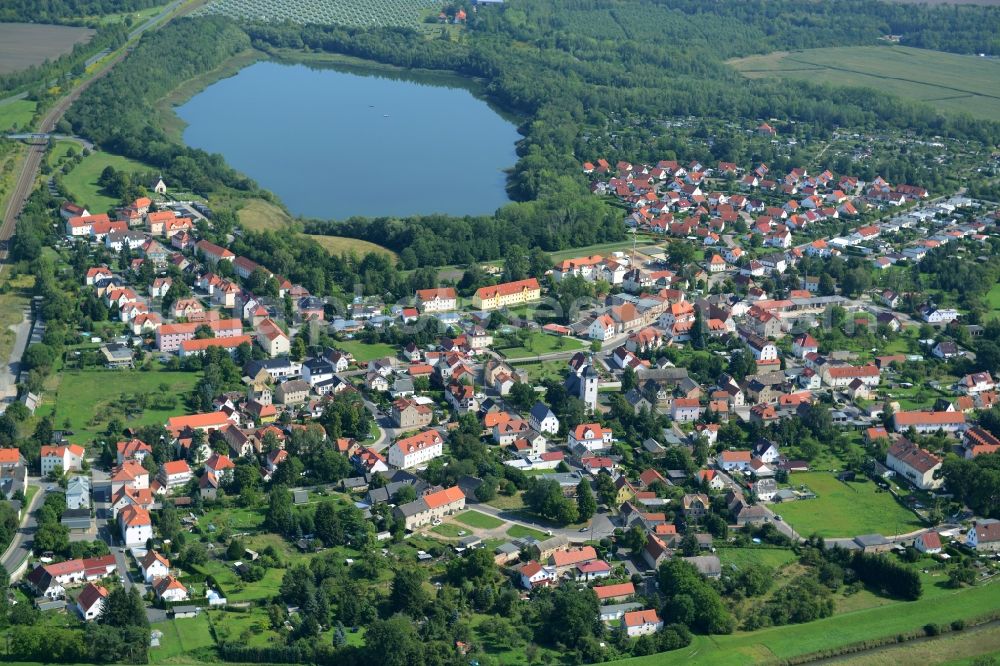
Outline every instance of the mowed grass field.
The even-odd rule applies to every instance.
[[[109,165],[118,171],[145,173],[155,171],[152,167],[124,157],[100,151],[95,151],[86,157],[71,171],[63,176],[63,183],[75,202],[88,208],[92,214],[104,213],[109,209],[120,204],[120,201],[107,195],[97,182],[103,170]]]
[[[24,99],[18,99],[5,102],[0,102],[0,131],[6,131],[12,129],[26,129],[34,115],[37,104],[36,102]]]
[[[540,332],[532,332],[523,344],[513,347],[500,348],[499,350],[505,357],[510,359],[529,358],[559,351],[571,351],[581,349],[585,346],[581,341],[568,337],[552,335]]]
[[[742,666],[750,663],[771,662],[860,642],[918,630],[929,623],[938,624],[977,617],[996,610],[997,585],[987,585],[963,589],[913,602],[900,602],[838,615],[809,623],[768,628],[753,632],[741,632],[720,636],[696,636],[688,647],[676,651],[611,662],[617,666],[657,666],[673,664],[724,666]],[[904,659],[893,663],[921,663]]]
[[[860,483],[839,481],[833,474],[826,472],[804,472],[791,475],[790,484],[797,488],[803,484],[816,494],[818,498],[775,504],[772,509],[804,537],[815,534],[825,537],[851,537],[863,534],[878,533],[888,536],[907,533],[920,528],[922,524],[912,512],[900,506],[889,492],[875,493],[878,488],[872,481]]]
[[[1000,63],[995,60],[899,46],[827,47],[789,52],[778,52],[728,61],[748,78],[780,77],[835,85],[868,87],[909,99],[925,102],[942,112],[964,112],[979,118],[993,120],[1000,116]]]
[[[455,520],[471,527],[482,529],[494,529],[503,525],[504,521],[496,517],[473,510],[469,510],[455,516]]]
[[[71,51],[76,43],[88,41],[97,31],[88,28],[41,24],[11,23],[0,23],[0,75],[21,70],[48,60],[53,60]]]

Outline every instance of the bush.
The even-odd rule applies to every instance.
[[[936,636],[940,634],[940,627],[932,623],[924,626],[924,632],[926,636],[931,637]]]
[[[954,631],[963,631],[966,625],[964,620],[959,619],[951,622],[951,629]]]

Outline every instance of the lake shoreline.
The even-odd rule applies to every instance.
[[[173,116],[168,134],[187,145],[222,155],[226,161],[276,195],[291,216],[322,220],[343,220],[353,217],[403,217],[421,215],[488,215],[511,202],[507,192],[508,175],[517,162],[518,119],[502,113],[486,99],[483,82],[449,72],[376,66],[357,58],[317,56],[300,52],[270,53],[248,49],[209,73],[186,82],[156,103],[160,114]]]

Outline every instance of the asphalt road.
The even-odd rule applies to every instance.
[[[0,563],[10,572],[20,564],[30,553],[33,543],[33,537],[38,525],[37,520],[37,512],[44,499],[47,484],[41,484],[39,477],[29,477],[29,484],[39,486],[39,490],[33,497],[31,502],[24,510],[26,514],[9,547],[0,559]]]

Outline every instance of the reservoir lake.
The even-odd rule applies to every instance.
[[[261,61],[211,85],[174,110],[187,125],[182,136],[187,145],[223,155],[229,164],[279,196],[292,214],[325,219],[344,219],[351,216],[399,216],[444,213],[454,215],[491,214],[509,201],[505,191],[506,171],[516,163],[515,143],[520,137],[513,122],[504,118],[466,88],[456,85],[458,77],[401,73],[360,68],[321,67]]]

